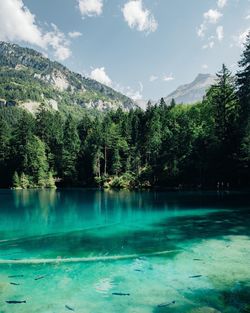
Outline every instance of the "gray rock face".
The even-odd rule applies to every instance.
[[[188,104],[197,102],[202,100],[206,92],[213,83],[214,85],[215,79],[216,81],[216,76],[208,74],[198,74],[194,81],[189,84],[186,84],[179,87],[173,92],[166,97],[164,99],[167,104],[171,104],[170,103],[173,98],[177,104],[184,103]]]

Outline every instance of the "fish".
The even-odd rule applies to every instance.
[[[117,292],[113,292],[112,295],[121,296],[130,296],[130,293],[123,293]]]
[[[75,311],[73,308],[67,305],[65,305],[65,308],[71,311]]]
[[[11,278],[15,278],[24,277],[24,275],[12,275],[7,277]]]
[[[11,285],[16,285],[14,286],[20,285],[20,283],[10,282]]]
[[[176,303],[176,301],[171,301],[173,302],[163,303],[156,306],[160,307],[166,307]]]
[[[46,275],[42,275],[44,276],[39,276],[34,279],[34,280],[38,280],[42,279],[46,277]]]
[[[26,300],[17,301],[15,300],[7,300],[6,303],[11,304],[21,304],[26,303]]]
[[[198,278],[203,276],[201,275],[196,275],[192,276],[189,276],[189,278]]]
[[[196,261],[202,261],[202,259],[196,258],[192,260]]]

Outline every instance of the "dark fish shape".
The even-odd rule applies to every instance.
[[[67,305],[65,305],[65,308],[71,311],[75,311],[73,308]]]
[[[20,285],[20,283],[10,282],[11,285],[15,285],[16,286]]]
[[[176,301],[171,301],[173,302],[163,303],[156,306],[160,307],[166,307],[172,305],[176,303]]]
[[[44,276],[39,276],[34,279],[34,280],[38,280],[42,279],[46,277],[46,275],[42,275]]]
[[[26,300],[19,301],[11,300],[7,300],[6,303],[11,304],[21,304],[26,303]]]
[[[112,295],[121,296],[130,296],[130,293],[123,293],[117,292],[113,292]]]
[[[140,269],[135,269],[134,271],[140,272],[144,272]]]
[[[24,275],[12,275],[7,277],[11,278],[15,278],[24,277]]]
[[[202,259],[196,258],[192,260],[196,261],[202,261]]]
[[[201,275],[196,275],[192,276],[189,276],[189,278],[198,278],[203,276]]]

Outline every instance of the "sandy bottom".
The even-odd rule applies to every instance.
[[[223,313],[250,312],[250,240],[248,236],[227,236],[216,239],[209,239],[197,242],[191,242],[180,245],[181,252],[171,255],[139,257],[126,260],[95,261],[87,263],[57,264],[0,265],[0,313],[54,313],[69,312],[72,308],[75,312],[96,313],[108,312],[113,313],[148,313],[153,312],[208,313],[225,312]],[[26,303],[18,304],[9,304],[5,301],[26,301]]]

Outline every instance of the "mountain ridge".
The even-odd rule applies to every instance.
[[[70,70],[65,66],[56,61],[51,60],[35,50],[22,47],[16,44],[0,41],[0,105],[19,105],[23,106],[30,111],[35,110],[38,105],[42,103],[54,109],[59,109],[60,105],[69,106],[73,105],[88,109],[94,109],[102,111],[120,108],[127,110],[137,107],[133,100],[117,91],[90,78],[87,78]]]

